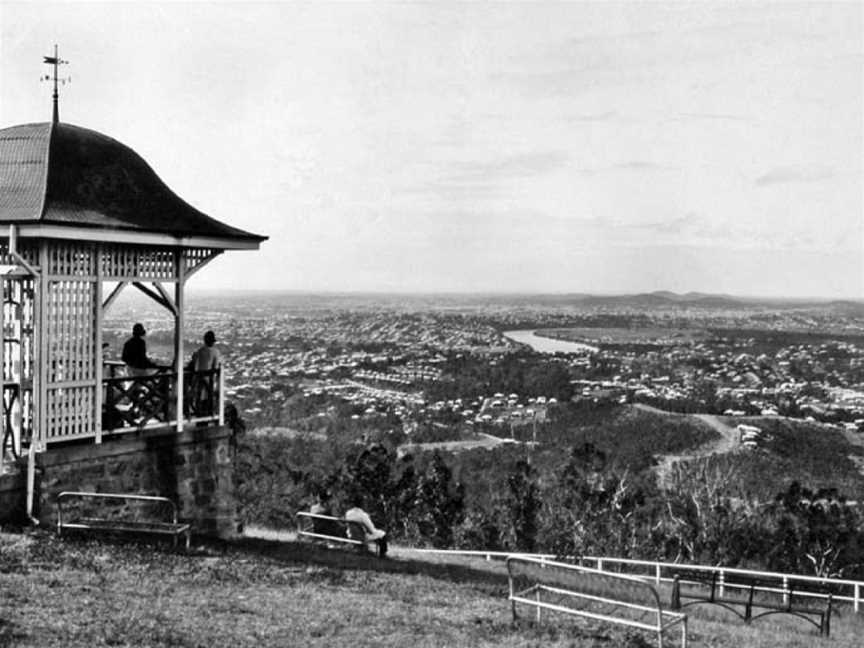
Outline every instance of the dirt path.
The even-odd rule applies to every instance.
[[[450,451],[454,451],[470,449],[481,447],[488,448],[492,448],[502,444],[513,443],[517,443],[510,439],[502,438],[484,433],[476,433],[481,438],[469,440],[405,444],[399,447],[399,452],[406,452],[413,449],[432,450],[436,449]]]
[[[634,404],[635,408],[645,411],[666,416],[674,416],[695,418],[701,421],[719,434],[720,438],[708,442],[683,454],[669,455],[662,455],[656,469],[660,488],[667,486],[672,466],[675,462],[731,452],[738,447],[738,439],[737,430],[715,415],[707,414],[685,414],[671,413],[645,404]]]

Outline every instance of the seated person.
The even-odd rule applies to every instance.
[[[322,515],[331,516],[332,514],[330,510],[329,499],[329,494],[325,492],[317,492],[314,497],[314,501],[310,508],[309,513],[316,515]]]
[[[313,533],[332,536],[341,536],[345,534],[342,526],[338,521],[314,518],[311,518],[311,529]],[[332,516],[330,505],[330,498],[327,492],[322,491],[316,492],[314,501],[308,512],[314,515],[328,516]]]
[[[352,507],[345,513],[344,518],[347,521],[359,523],[365,530],[365,539],[367,543],[375,542],[378,548],[378,557],[386,557],[387,549],[386,531],[377,529],[369,516],[361,507],[362,503],[362,497],[356,496],[350,500]]]
[[[149,375],[159,366],[149,358],[147,354],[146,342],[143,338],[147,335],[144,327],[141,323],[137,323],[133,326],[132,335],[124,344],[122,354],[122,360],[127,364],[127,374],[131,376],[144,376]]]

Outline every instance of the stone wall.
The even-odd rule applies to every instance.
[[[10,472],[0,475],[0,523],[19,523],[25,520],[26,514],[26,465],[14,466],[8,465]]]
[[[225,427],[192,428],[179,434],[173,431],[148,432],[133,438],[126,437],[97,444],[89,443],[49,449],[37,456],[38,517],[43,525],[53,526],[56,522],[55,506],[57,494],[65,490],[131,494],[161,495],[177,502],[181,521],[189,521],[195,534],[232,538],[241,530],[233,476],[233,446],[231,429]]]

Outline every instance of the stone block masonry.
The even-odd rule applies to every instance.
[[[0,474],[0,523],[23,523],[26,518],[26,474],[23,468],[18,468],[5,474]]]
[[[180,519],[191,523],[194,534],[226,538],[234,537],[241,531],[241,527],[234,485],[232,431],[226,427],[191,428],[179,434],[171,430],[147,432],[133,438],[109,439],[100,444],[80,444],[51,448],[37,457],[38,515],[40,522],[50,528],[56,524],[55,499],[61,491],[89,491],[111,493],[157,495],[167,497],[177,502]]]

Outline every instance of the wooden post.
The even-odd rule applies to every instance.
[[[224,411],[225,397],[224,367],[220,362],[218,369],[218,424],[221,428],[225,423]]]
[[[48,252],[46,240],[39,240],[39,276],[35,282],[36,294],[34,320],[34,327],[36,331],[36,347],[34,355],[34,390],[33,394],[34,404],[34,428],[31,441],[31,445],[36,452],[41,452],[47,439],[47,419],[48,333],[47,329],[50,319],[47,312],[49,282],[48,277]]]
[[[185,281],[185,261],[183,249],[175,251],[175,305],[176,309],[175,320],[175,342],[174,349],[176,378],[176,432],[182,432],[184,419],[184,355],[183,334],[185,319],[184,285]]]
[[[94,316],[95,332],[95,399],[95,417],[94,421],[95,431],[95,442],[99,445],[102,441],[103,380],[104,356],[102,346],[103,337],[102,332],[103,319],[104,315],[102,306],[103,294],[103,279],[102,246],[97,244],[94,250],[96,269]]]
[[[0,437],[5,443],[6,434],[11,432],[6,429],[8,420],[11,423],[11,411],[9,416],[5,416],[5,384],[4,384],[6,360],[4,334],[6,318],[6,290],[7,282],[3,276],[0,276],[0,315],[0,419],[2,419],[2,424],[0,424]],[[15,446],[16,441],[14,437],[11,440],[13,450],[20,453],[20,445],[17,449]],[[10,226],[9,241],[10,247],[12,242],[14,226]],[[5,451],[5,446],[0,448],[0,455]],[[19,397],[23,399],[23,394],[19,393]],[[10,253],[10,260],[13,260]]]

